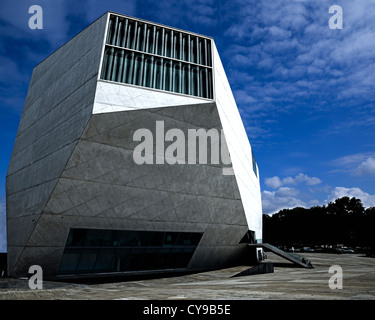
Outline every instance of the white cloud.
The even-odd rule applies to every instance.
[[[271,178],[266,178],[264,179],[265,183],[268,187],[270,187],[274,189],[279,188],[282,184],[282,183],[279,177],[275,176]]]
[[[292,34],[291,31],[282,29],[282,28],[276,26],[272,26],[268,29],[272,36],[285,39],[285,38],[289,38],[291,35]]]
[[[369,157],[371,158],[368,158],[359,165],[358,166],[355,170],[354,173],[356,175],[361,175],[359,176],[366,175],[370,175],[375,174],[375,158]]]
[[[314,177],[310,177],[304,174],[301,173],[295,177],[295,183],[299,183],[303,182],[307,183],[305,184],[311,186],[313,185],[316,185],[321,183],[321,180],[318,178]]]
[[[298,195],[300,191],[294,188],[286,187],[281,187],[275,192],[275,196],[280,197],[293,197]]]
[[[375,195],[371,195],[363,191],[359,188],[354,187],[352,188],[339,187],[335,187],[331,192],[326,201],[326,203],[333,201],[338,198],[344,197],[347,196],[351,198],[354,197],[362,200],[363,205],[367,208],[368,207],[375,207]]]
[[[333,161],[333,165],[340,166],[346,166],[344,167],[355,165],[362,161],[363,161],[367,158],[368,154],[366,153],[357,153],[359,154],[354,154],[342,157],[339,158]]]
[[[300,194],[299,190],[295,188],[285,187],[280,187],[277,191],[272,191],[264,190],[262,193],[262,208],[264,214],[272,214],[284,209],[291,209],[297,207],[309,208],[315,206],[326,204],[340,198],[347,196],[351,198],[354,197],[361,200],[365,208],[371,207],[375,207],[375,194],[372,195],[363,191],[359,188],[355,188],[336,187],[325,192],[327,196],[326,201],[320,201],[316,199],[312,199],[311,195],[305,194],[307,193]]]
[[[235,19],[227,22],[228,30],[224,35],[230,42],[221,52],[223,63],[227,61],[231,84],[235,90],[247,92],[252,96],[239,95],[238,105],[248,108],[250,116],[245,119],[250,126],[265,126],[263,122],[254,123],[254,118],[277,119],[277,115],[285,111],[287,106],[320,110],[326,110],[327,105],[342,108],[352,107],[356,120],[364,105],[375,98],[375,92],[372,87],[374,82],[375,66],[372,56],[375,40],[375,2],[370,0],[357,1],[341,0],[340,4],[344,11],[344,28],[337,32],[329,28],[328,21],[330,16],[328,12],[329,5],[323,0],[312,1],[284,0],[267,1],[243,0],[233,0],[233,5],[239,8]],[[250,75],[257,75],[254,80],[244,81],[244,77],[235,77],[239,70]],[[311,104],[306,104],[305,101],[315,101]],[[356,126],[364,126],[359,121]],[[353,105],[359,106],[353,109]]]
[[[354,154],[338,158],[332,161],[332,165],[337,168],[333,172],[346,172],[352,175],[360,176],[371,175],[375,174],[375,153],[371,152],[366,153],[362,153]]]
[[[274,189],[278,188],[284,185],[297,185],[302,183],[306,183],[306,185],[310,186],[320,184],[321,180],[319,178],[313,177],[309,177],[308,175],[301,173],[300,173],[294,177],[286,177],[282,179],[278,178],[280,177],[275,176],[271,178],[265,178],[264,180],[266,185]]]
[[[276,191],[268,191],[266,190],[262,192],[262,209],[264,214],[272,214],[277,212],[282,209],[288,209],[296,207],[306,207],[307,205],[305,202],[295,197],[299,194],[299,191],[293,188],[286,188],[281,188]]]

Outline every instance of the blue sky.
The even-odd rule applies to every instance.
[[[1,128],[0,187],[0,252],[6,250],[5,229],[5,178],[33,67],[105,12],[109,10],[199,33],[213,37],[218,48],[259,166],[263,208],[263,213],[274,213],[281,209],[299,206],[307,207],[324,204],[345,195],[359,197],[367,208],[375,205],[375,1],[369,0],[289,0],[220,0],[216,1],[182,0],[155,1],[143,0],[80,0],[0,0],[0,124]],[[43,10],[43,30],[31,30],[28,26],[29,15],[28,10],[31,5],[40,5]],[[336,4],[343,8],[343,29],[329,29],[329,7]]]

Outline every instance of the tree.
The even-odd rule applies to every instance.
[[[372,252],[375,252],[375,238],[373,234],[374,233],[375,219],[375,207],[370,207],[365,210],[365,212],[360,228],[360,242],[361,246],[365,247],[369,247]]]
[[[364,208],[361,200],[354,197],[352,199],[346,196],[335,200],[334,202],[330,202],[327,207],[327,210],[329,214],[331,214],[341,216],[356,215],[360,215],[364,214]]]
[[[308,209],[298,207],[291,209],[283,209],[271,216],[264,215],[263,220],[263,238],[264,242],[269,242],[276,245],[291,246],[297,243],[302,243],[307,246],[324,245],[336,245],[340,243],[349,246],[365,246],[371,244],[375,249],[375,242],[372,235],[372,229],[375,224],[375,208],[370,208],[365,210],[361,200],[356,198],[343,197],[329,203],[327,206],[315,206]]]

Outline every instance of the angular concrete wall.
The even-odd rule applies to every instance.
[[[37,260],[47,276],[56,274],[70,228],[89,228],[102,229],[164,231],[181,231],[204,232],[203,238],[192,259],[190,268],[220,267],[238,257],[243,248],[237,246],[248,228],[238,190],[235,177],[222,175],[222,166],[218,165],[185,164],[187,165],[151,164],[137,165],[133,159],[133,151],[138,142],[133,142],[133,134],[137,129],[146,128],[155,134],[155,121],[164,121],[166,131],[172,128],[179,128],[187,134],[188,129],[208,128],[221,128],[217,110],[213,102],[199,105],[192,105],[93,115],[84,133],[75,148],[38,222],[29,239],[22,256],[22,264],[30,263]]]
[[[34,69],[9,166],[6,181],[7,207],[8,269],[10,274],[17,273],[17,262],[28,241],[53,190],[91,115],[95,92],[107,16],[104,15],[47,58]]]

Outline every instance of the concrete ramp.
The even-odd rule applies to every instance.
[[[306,258],[300,255],[299,255],[292,253],[286,252],[270,244],[266,243],[259,243],[257,244],[247,244],[251,247],[260,247],[267,251],[270,251],[287,260],[299,266],[306,268],[313,268],[313,266],[311,262]]]
[[[250,275],[261,274],[270,273],[274,273],[274,270],[273,263],[267,262],[262,262],[255,266],[245,270],[231,277],[247,276]]]

